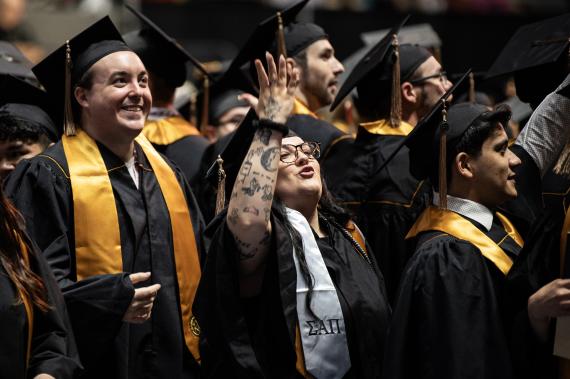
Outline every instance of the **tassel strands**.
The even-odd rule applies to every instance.
[[[449,126],[447,122],[447,104],[446,100],[443,100],[442,121],[440,125],[439,157],[439,169],[438,173],[439,177],[439,205],[441,209],[447,209],[447,180],[446,157],[447,133]]]
[[[472,72],[470,73],[469,74],[469,87],[468,98],[468,102],[472,103],[476,103],[475,82],[474,73]]]
[[[392,37],[392,45],[394,52],[394,59],[392,69],[392,77],[391,100],[390,119],[390,123],[391,127],[396,128],[400,126],[401,120],[401,113],[402,109],[401,100],[400,75],[400,64],[399,47],[399,43],[396,33]]]
[[[203,84],[203,94],[202,111],[199,128],[202,132],[205,130],[209,122],[209,114],[210,86],[209,77],[206,75],[204,75]]]
[[[219,154],[216,162],[218,166],[218,183],[216,201],[215,215],[219,214],[225,207],[225,182],[226,176],[225,172],[223,168],[223,160]]]
[[[71,71],[72,67],[70,43],[68,39],[66,42],[66,51],[65,74],[65,88],[64,111],[64,132],[66,136],[72,136],[76,135],[76,127],[74,122],[72,109],[71,102],[72,91],[71,84]]]
[[[284,58],[287,58],[287,53],[284,32],[283,20],[282,17],[281,12],[277,12],[276,14],[278,25],[276,33],[276,38],[278,46],[278,54],[284,56]]]

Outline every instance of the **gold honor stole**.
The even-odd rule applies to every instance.
[[[379,135],[396,136],[407,136],[414,128],[411,124],[401,121],[399,126],[395,128],[391,126],[389,120],[385,119],[381,119],[373,122],[361,123],[360,126],[367,130],[368,133]]]
[[[78,280],[97,275],[121,273],[123,269],[118,217],[111,182],[105,164],[95,141],[82,129],[78,128],[76,136],[63,136],[62,141],[68,163],[73,197],[74,215],[76,267]],[[185,197],[173,171],[142,134],[135,139],[141,147],[151,166],[156,177],[168,209],[172,230],[172,238],[174,246],[174,257],[179,293],[181,317],[186,345],[196,360],[200,362],[198,346],[200,329],[192,311],[192,306],[201,274],[197,248],[191,220]]]
[[[294,100],[294,104],[293,109],[291,113],[291,115],[308,115],[316,119],[320,119],[319,118],[314,112],[310,111],[308,107],[302,102],[299,99],[295,98]]]
[[[432,206],[425,209],[414,224],[405,239],[416,237],[419,233],[427,231],[440,231],[456,238],[470,242],[480,250],[483,256],[491,261],[503,274],[507,275],[513,264],[512,260],[501,247],[468,220],[453,211]],[[521,247],[524,245],[524,241],[515,228],[507,218],[501,214],[497,212],[497,215],[508,235]]]
[[[151,121],[147,121],[143,129],[143,134],[151,143],[159,145],[168,145],[177,141],[187,136],[197,135],[201,135],[197,128],[180,116],[173,116],[165,118]]]

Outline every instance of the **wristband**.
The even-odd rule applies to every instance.
[[[284,138],[289,132],[289,128],[285,124],[274,122],[268,119],[261,119],[257,120],[253,120],[254,124],[258,130],[264,128],[274,130],[282,133]]]

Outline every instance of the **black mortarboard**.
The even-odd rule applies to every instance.
[[[35,80],[35,77],[31,70],[32,64],[14,45],[6,41],[0,41],[0,74],[10,74],[19,77],[31,80]]]
[[[228,89],[212,96],[210,110],[210,119],[213,124],[217,124],[218,119],[229,110],[238,107],[249,107],[249,103],[246,101],[238,98],[239,95],[243,94],[243,92],[239,90],[235,89]]]
[[[328,37],[324,29],[317,25],[312,23],[298,23],[294,22],[284,27],[284,34],[287,57],[293,57],[300,53],[313,43],[322,39],[327,39]],[[276,53],[276,49],[273,49]]]
[[[504,74],[513,73],[521,70],[555,62],[563,55],[567,55],[570,42],[570,12],[563,15],[523,26],[519,28],[506,45],[487,73],[487,77],[495,77]]]
[[[471,70],[468,70],[440,99],[424,117],[420,120],[416,126],[395,150],[390,155],[378,169],[374,176],[384,168],[396,155],[406,145],[410,151],[410,169],[413,176],[420,180],[428,178],[435,169],[446,169],[447,161],[447,157],[442,161],[438,160],[439,155],[441,138],[441,130],[446,130],[443,140],[446,148],[452,142],[459,136],[463,134],[471,122],[465,126],[465,120],[470,117],[468,113],[454,114],[451,119],[447,109],[448,101],[454,92],[468,76]],[[440,194],[446,195],[446,181],[442,186],[440,183]],[[479,104],[467,103],[474,109],[487,108]],[[372,194],[380,183],[377,181],[372,183],[371,189]],[[440,181],[446,178],[445,173],[442,177],[440,174]],[[444,200],[441,206],[445,206]]]
[[[208,76],[208,73],[199,61],[195,58],[174,39],[167,34],[158,26],[148,18],[128,4],[125,4],[126,8],[141,20],[144,25],[142,29],[128,33],[124,37],[125,41],[128,45],[141,59],[148,70],[160,77],[173,87],[180,87],[185,81],[187,76],[186,67],[186,62],[190,61],[194,65],[203,73],[201,74]]]
[[[51,111],[49,98],[46,92],[25,81],[10,75],[4,75],[0,77],[0,88],[4,88],[0,93],[0,115],[7,114],[15,118],[28,123],[33,123],[41,128],[51,141],[56,142],[59,138],[60,133],[49,114]]]
[[[105,16],[71,39],[54,51],[32,69],[37,78],[51,96],[62,102],[62,106],[65,134],[72,135],[76,132],[71,109],[72,92],[85,73],[97,62],[108,55],[116,52],[132,50],[123,42],[121,35],[109,17]]]
[[[400,23],[393,27],[387,35],[373,47],[368,52],[356,65],[338,92],[336,97],[330,107],[331,111],[335,109],[346,96],[365,79],[369,79],[371,75],[381,75],[381,71],[387,67],[391,70],[396,70],[399,76],[399,62],[390,62],[393,56],[398,56],[398,54],[391,54],[396,50],[398,42],[396,37],[400,28],[407,22],[409,16],[406,16]],[[399,87],[399,79],[396,86]],[[392,74],[387,77],[391,78]],[[395,101],[399,101],[398,97]]]
[[[289,23],[293,22],[298,13],[301,11],[309,0],[303,0],[280,12],[266,19],[257,25],[257,27],[243,46],[238,54],[234,59],[228,70],[230,74],[234,71],[238,70],[245,64],[258,59],[265,61],[265,52],[270,50],[278,44],[274,42],[280,38],[276,38],[276,34],[280,27],[286,28]]]
[[[415,71],[428,59],[434,55],[425,48],[417,45],[405,44],[400,44],[400,78],[401,82],[405,81],[410,80]]]
[[[440,37],[430,24],[424,23],[422,24],[411,25],[402,27],[398,34],[398,38],[401,44],[407,44],[418,45],[427,48],[440,48],[442,44]],[[390,29],[384,29],[375,31],[365,32],[360,35],[363,42],[368,45],[375,44],[383,38],[389,33]]]

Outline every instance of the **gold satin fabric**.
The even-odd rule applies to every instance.
[[[95,141],[81,129],[77,129],[77,136],[63,136],[62,141],[69,168],[73,197],[77,276],[78,280],[95,275],[119,273],[123,271],[118,218],[113,191],[106,167]],[[191,309],[201,274],[197,248],[191,220],[185,197],[173,171],[141,133],[135,140],[139,143],[155,174],[168,209],[171,223],[174,248],[174,257],[178,282],[181,316],[186,345],[196,360],[200,362],[198,346],[199,338],[199,328]]]
[[[498,269],[506,275],[512,267],[513,263],[512,259],[505,253],[503,249],[469,221],[458,214],[452,211],[431,206],[425,209],[416,221],[406,237],[406,239],[416,237],[419,233],[427,231],[440,231],[456,238],[470,242],[480,250],[483,256],[493,262]],[[515,240],[518,244],[522,240],[510,222],[509,224],[516,234],[519,241]],[[500,216],[501,223],[506,217]]]
[[[299,99],[295,98],[294,100],[294,104],[293,109],[291,113],[291,115],[308,115],[314,118],[319,119],[319,117],[313,112],[302,102]]]
[[[177,141],[187,136],[196,135],[201,135],[197,128],[180,116],[173,116],[157,120],[147,121],[143,129],[143,133],[145,136],[151,143],[159,145],[168,145]]]
[[[407,136],[412,131],[414,127],[410,124],[401,120],[399,127],[395,128],[390,125],[390,121],[386,119],[381,119],[373,122],[361,123],[360,126],[367,130],[370,134],[393,136]]]

